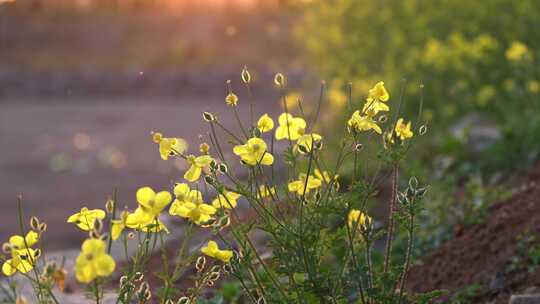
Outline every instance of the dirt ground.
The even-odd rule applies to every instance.
[[[66,218],[84,206],[101,209],[115,187],[119,189],[119,204],[135,207],[135,192],[138,187],[149,185],[155,189],[163,189],[180,180],[186,164],[182,161],[162,161],[150,136],[151,131],[161,131],[166,135],[186,138],[191,144],[190,151],[198,152],[199,135],[205,135],[208,129],[201,117],[202,111],[209,110],[220,114],[220,118],[225,124],[234,125],[233,115],[221,98],[203,98],[199,99],[155,100],[151,99],[131,101],[123,100],[82,100],[50,102],[45,103],[38,100],[24,100],[7,102],[0,105],[0,204],[0,240],[4,240],[10,235],[18,232],[16,216],[16,196],[22,192],[24,199],[24,209],[27,216],[34,215],[47,222],[49,228],[45,235],[45,244],[48,249],[63,249],[78,246],[85,235],[72,226],[65,224]],[[256,109],[258,113],[267,112],[275,116],[279,108],[277,98],[259,100]],[[241,107],[240,111],[247,111],[249,107]]]
[[[540,232],[540,164],[530,174],[523,182],[523,184],[511,198],[493,205],[485,222],[457,232],[454,238],[446,242],[440,247],[423,259],[421,266],[416,266],[411,270],[409,288],[420,293],[436,289],[444,289],[453,292],[464,289],[472,284],[480,284],[484,289],[474,303],[481,303],[506,304],[511,294],[522,292],[526,289],[540,286],[540,267],[526,269],[533,263],[527,257],[515,265],[519,265],[516,269],[512,269],[512,261],[521,255],[517,252],[518,236],[523,235],[536,237],[536,241],[524,246],[531,246],[538,245],[538,236]]]

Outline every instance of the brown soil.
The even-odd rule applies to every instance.
[[[473,302],[476,303],[507,303],[511,294],[522,292],[529,287],[540,286],[540,267],[531,272],[526,269],[509,271],[510,260],[516,256],[517,237],[524,233],[539,235],[540,229],[540,164],[530,174],[524,181],[522,185],[510,199],[499,202],[493,205],[485,222],[463,229],[457,230],[455,237],[424,258],[422,264],[411,269],[410,275],[409,288],[416,292],[425,292],[436,289],[454,292],[476,283],[485,286],[486,292]]]

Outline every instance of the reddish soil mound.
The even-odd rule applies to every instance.
[[[508,303],[510,294],[522,292],[529,287],[540,286],[540,266],[530,273],[527,269],[508,271],[512,260],[516,255],[517,236],[529,230],[532,235],[540,236],[540,165],[525,179],[522,187],[509,199],[496,203],[490,208],[488,217],[485,222],[470,227],[457,233],[454,238],[446,242],[439,248],[423,259],[423,265],[414,267],[410,273],[409,289],[418,292],[424,292],[436,289],[444,289],[454,292],[476,283],[486,287],[486,292],[473,303]]]

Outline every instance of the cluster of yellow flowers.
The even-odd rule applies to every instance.
[[[376,84],[369,92],[368,96],[362,110],[356,110],[348,121],[347,124],[350,132],[359,132],[372,130],[379,134],[382,134],[382,130],[376,121],[376,116],[381,112],[386,112],[390,110],[390,108],[387,103],[390,98],[390,96],[382,81]],[[386,138],[390,143],[394,143],[394,133],[402,141],[412,137],[414,134],[411,128],[411,122],[405,123],[403,119],[401,118],[397,120],[395,127],[386,134]]]
[[[160,218],[161,213],[169,206],[169,214],[183,218],[198,226],[206,227],[224,213],[228,215],[231,209],[236,208],[242,195],[229,188],[222,189],[211,202],[206,203],[201,191],[192,188],[189,183],[197,183],[202,175],[206,178],[209,173],[218,170],[223,174],[227,174],[227,166],[210,155],[210,146],[203,142],[199,147],[200,155],[185,154],[188,145],[182,138],[166,137],[160,132],[152,132],[152,141],[158,145],[159,155],[164,161],[172,157],[182,157],[189,166],[183,176],[186,182],[175,184],[172,193],[165,190],[157,192],[147,186],[139,188],[135,195],[137,206],[134,211],[123,210],[118,218],[114,217],[116,205],[106,206],[107,210],[83,208],[68,218],[67,222],[75,225],[81,230],[90,232],[90,238],[84,241],[75,264],[75,275],[80,282],[89,283],[101,277],[107,277],[115,270],[116,264],[109,252],[111,243],[107,244],[100,232],[107,214],[112,214],[110,221],[110,238],[114,241],[119,239],[127,228],[146,233],[170,232]],[[308,126],[303,118],[294,116],[287,111],[279,115],[276,129],[274,120],[266,113],[257,120],[251,136],[246,136],[246,140],[242,141],[237,138],[232,151],[239,159],[241,163],[250,168],[274,165],[275,159],[262,135],[275,129],[273,135],[276,141],[285,140],[291,144],[292,150],[296,155],[304,155],[322,149],[322,135],[308,131]],[[384,130],[377,124],[383,122],[379,114],[390,110],[388,103],[390,96],[383,82],[378,82],[369,92],[362,109],[354,111],[347,123],[348,130],[356,135],[360,132],[372,131],[382,135]],[[2,266],[3,273],[9,276],[17,272],[26,273],[32,269],[41,251],[30,248],[38,242],[40,234],[31,230],[26,236],[13,235],[3,247],[12,255]],[[332,176],[318,167],[307,173],[300,173],[297,179],[288,182],[286,190],[299,196],[305,196],[324,186],[338,186],[338,175]],[[394,143],[394,139],[398,139],[402,142],[413,136],[410,122],[406,123],[401,117],[396,123],[384,136],[388,142]],[[219,248],[218,243],[211,240],[199,250],[205,255],[226,263],[233,257],[233,251]],[[350,227],[365,232],[371,229],[372,221],[370,217],[361,211],[353,209],[349,212],[347,220]],[[256,198],[261,199],[276,195],[275,186],[257,185]],[[237,107],[238,99],[228,83],[229,90],[224,102],[233,107]],[[204,118],[211,123],[218,119],[210,113],[204,113]],[[275,79],[276,85],[283,85],[285,78],[281,75]],[[243,71],[242,78],[245,82],[246,76]]]
[[[40,255],[40,250],[31,248],[39,241],[39,233],[34,231],[30,231],[24,237],[19,235],[14,235],[10,237],[8,242],[3,245],[3,250],[11,254],[11,258],[5,261],[2,266],[2,271],[6,276],[10,276],[14,274],[18,271],[24,274],[32,270],[36,261]]]

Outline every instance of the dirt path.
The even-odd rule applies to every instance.
[[[201,117],[202,111],[209,110],[220,113],[220,118],[225,124],[233,125],[233,116],[222,100],[213,98],[198,99],[126,101],[109,101],[79,100],[72,102],[45,103],[38,101],[10,101],[0,105],[0,205],[0,240],[4,240],[10,235],[18,232],[16,224],[16,196],[20,193],[24,194],[24,207],[27,215],[36,215],[50,225],[46,235],[46,247],[51,250],[78,247],[83,234],[64,223],[68,216],[82,207],[102,207],[115,186],[119,189],[119,202],[135,207],[134,192],[138,187],[148,185],[160,190],[181,179],[185,162],[161,161],[155,144],[150,140],[150,131],[159,130],[168,135],[183,137],[192,143],[191,151],[198,151],[198,134],[205,134],[208,129]],[[275,116],[279,108],[274,95],[272,98],[258,102],[257,113],[268,112]],[[247,106],[241,109],[247,113]]]

